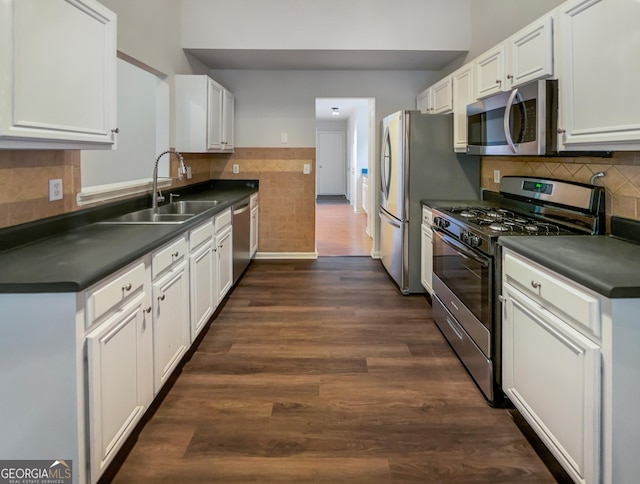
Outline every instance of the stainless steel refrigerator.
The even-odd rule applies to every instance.
[[[417,111],[399,111],[382,119],[382,140],[380,166],[381,191],[379,216],[381,220],[380,239],[381,259],[386,270],[396,282],[403,294],[424,292],[420,279],[420,262],[421,200],[476,200],[480,198],[480,157],[453,152],[453,115],[436,115],[422,114]]]

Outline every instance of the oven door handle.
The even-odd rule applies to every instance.
[[[465,246],[459,242],[455,239],[449,236],[440,230],[436,227],[433,227],[433,231],[434,235],[440,237],[445,244],[450,246],[454,248],[461,256],[466,258],[471,259],[487,268],[490,264],[489,259],[481,256],[471,251]]]

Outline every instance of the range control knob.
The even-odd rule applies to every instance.
[[[481,243],[481,241],[480,237],[470,232],[465,232],[463,235],[463,241],[472,247],[479,247]]]
[[[448,226],[449,228],[450,222],[441,217],[435,217],[434,220],[434,224],[438,227],[443,228],[447,228]]]

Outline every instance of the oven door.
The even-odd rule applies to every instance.
[[[492,328],[493,298],[493,269],[492,258],[479,253],[434,226],[433,233],[433,272],[448,289],[483,326],[491,333]],[[455,312],[457,308],[454,302],[450,310]],[[443,301],[446,306],[448,301]]]

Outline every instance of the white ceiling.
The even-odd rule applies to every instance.
[[[465,52],[456,50],[446,51],[435,51],[369,50],[293,50],[227,49],[198,49],[190,48],[185,50],[211,69],[219,70],[234,69],[279,70],[402,70],[439,71]]]
[[[368,99],[364,98],[316,98],[316,120],[331,121],[345,121],[359,108],[367,107],[368,103]],[[332,115],[333,107],[339,107],[339,116]]]

